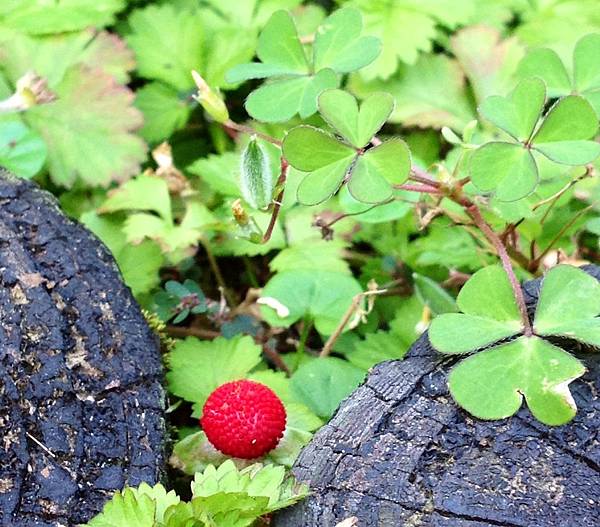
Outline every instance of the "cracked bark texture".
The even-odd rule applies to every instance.
[[[162,474],[164,437],[162,373],[158,344],[130,292],[122,283],[119,272],[109,252],[93,235],[61,214],[53,198],[30,183],[15,179],[0,170],[0,526],[5,527],[70,527],[86,521],[99,511],[114,489],[143,482],[155,483]]]
[[[481,421],[470,417],[452,401],[446,386],[447,369],[456,359],[444,359],[431,348],[427,335],[423,335],[413,346],[404,360],[382,363],[371,371],[365,383],[344,401],[328,425],[319,431],[297,460],[294,471],[298,479],[310,484],[312,495],[296,506],[279,514],[273,525],[277,527],[332,527],[348,517],[357,516],[359,527],[599,527],[600,521],[600,365],[595,357],[571,344],[570,350],[584,360],[589,371],[570,386],[578,407],[577,417],[568,425],[551,429],[536,421],[524,407],[512,418],[494,422]],[[531,315],[537,300],[540,282],[536,280],[525,284],[526,299]],[[600,267],[588,266],[585,270],[600,280]]]

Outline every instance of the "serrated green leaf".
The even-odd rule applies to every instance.
[[[153,527],[163,522],[167,509],[178,505],[180,500],[174,491],[166,492],[165,488],[159,484],[152,487],[143,482],[138,488],[127,488],[121,492],[117,492],[113,498],[105,505],[102,512],[91,520],[85,527]]]
[[[513,76],[518,64],[524,53],[523,47],[515,37],[503,39],[500,30],[486,25],[465,27],[453,35],[450,40],[450,47],[463,68],[473,88],[477,101],[481,102],[487,97],[493,95],[503,95],[509,92],[514,86]]]
[[[359,8],[363,14],[366,29],[367,33],[380,37],[383,43],[382,53],[374,63],[361,72],[365,79],[371,79],[378,77],[386,79],[396,71],[399,60],[410,64],[414,64],[420,52],[429,52],[432,48],[432,41],[437,33],[436,27],[438,23],[454,27],[458,22],[466,23],[474,11],[474,3],[470,1],[455,3],[450,10],[445,4],[435,1],[396,0],[392,2],[385,0],[355,0],[349,4]]]
[[[132,12],[128,20],[131,31],[125,39],[136,54],[138,74],[142,77],[163,82],[181,91],[192,89],[194,85],[190,72],[194,70],[202,71],[202,61],[204,33],[202,16],[198,10],[180,9],[168,4],[152,5]]]
[[[297,269],[276,274],[263,288],[261,312],[266,322],[275,327],[287,327],[308,315],[313,319],[317,330],[324,335],[330,335],[336,328],[355,296],[361,292],[360,286],[355,279],[347,275],[328,271]],[[286,316],[279,316],[272,306],[273,302],[268,299],[273,299],[286,310]]]
[[[144,124],[139,134],[147,140],[153,142],[159,142],[169,137],[176,131],[185,126],[191,112],[191,107],[184,99],[180,98],[177,92],[172,88],[160,82],[150,82],[136,91],[135,105],[144,115]]]
[[[257,120],[267,122],[284,122],[290,120],[297,112],[302,118],[306,118],[317,112],[317,97],[324,90],[337,87],[339,80],[336,74],[331,69],[324,69],[313,75],[288,78],[283,80],[275,80],[252,92],[246,101],[245,106],[249,114]]]
[[[242,3],[237,0],[206,0],[206,3],[213,7],[219,13],[229,21],[237,23],[245,28],[251,28],[264,26],[272,15],[274,11],[283,9],[294,10],[301,2],[301,0],[246,0]]]
[[[544,424],[555,426],[565,424],[573,418],[576,412],[576,407],[568,388],[569,383],[584,374],[585,369],[581,362],[564,351],[537,337],[521,337],[515,341],[481,352],[466,359],[457,365],[449,375],[449,385],[451,394],[458,404],[475,416],[484,419],[499,419],[511,416],[516,413],[522,404],[524,397],[532,414]]]
[[[199,158],[186,168],[187,172],[198,176],[214,191],[226,196],[237,197],[239,194],[238,175],[239,177],[239,154],[234,152],[225,152],[224,154],[218,155],[212,154],[204,158]]]
[[[112,212],[126,210],[150,210],[156,212],[164,220],[171,224],[173,223],[171,208],[171,201],[167,184],[164,178],[143,174],[127,182],[117,189],[113,191],[102,205],[100,210],[103,212]]]
[[[131,489],[127,489],[122,492],[117,492],[113,498],[105,505],[102,512],[88,523],[86,527],[121,527],[125,525],[129,527],[153,527],[155,524],[156,503],[149,497],[145,495],[137,496],[135,492]]]
[[[241,170],[240,183],[242,195],[248,204],[257,209],[265,209],[271,204],[273,195],[274,187],[273,174],[271,170],[271,166],[267,151],[258,142],[257,138],[251,138],[242,153],[241,158]]]
[[[329,358],[315,359],[303,365],[296,371],[291,380],[292,390],[310,409],[322,418],[327,419],[331,417],[342,400],[350,394],[364,378],[364,371],[355,367],[340,359],[328,357]]]
[[[30,178],[36,175],[42,167],[45,161],[47,154],[46,144],[38,134],[30,129],[18,119],[0,120],[0,165],[19,177]]]
[[[81,30],[92,26],[101,27],[113,24],[117,13],[125,8],[126,0],[100,0],[93,2],[86,0],[65,0],[50,3],[44,0],[7,0],[0,10],[0,24],[30,34],[41,35]]]
[[[140,164],[146,157],[146,144],[132,132],[142,124],[142,114],[132,106],[132,92],[114,83],[114,79],[100,70],[91,71],[81,66],[69,69],[63,80],[55,89],[59,99],[53,103],[36,106],[27,111],[26,120],[43,138],[48,148],[48,163],[52,180],[58,185],[70,187],[78,177],[91,186],[105,186],[113,180],[124,180],[139,172]]]
[[[405,343],[395,332],[378,331],[366,335],[364,340],[358,342],[353,350],[345,356],[350,363],[366,372],[373,366],[383,361],[402,358],[408,350],[409,344]]]
[[[584,324],[587,319],[593,319],[600,314],[600,283],[594,278],[578,268],[566,265],[560,265],[549,270],[543,279],[535,317],[534,328],[537,334],[545,335],[560,334],[572,325],[574,327],[581,324],[582,329],[588,330],[592,327]],[[597,326],[594,321],[593,327]],[[568,331],[572,334],[577,332]]]
[[[351,8],[342,8],[332,13],[319,27],[316,33],[313,49],[313,63],[316,71],[325,68],[330,68],[339,73],[346,73],[357,70],[369,64],[375,60],[381,51],[381,44],[378,38],[361,36],[362,28],[362,19],[361,14],[358,10]]]
[[[220,337],[212,341],[201,341],[196,338],[190,337],[178,342],[175,348],[167,357],[169,368],[166,376],[170,391],[174,394],[188,401],[195,403],[196,407],[201,408],[209,394],[220,385],[227,382],[244,378],[247,373],[260,363],[261,357],[261,348],[255,344],[251,337],[245,336],[237,336],[229,340]]]
[[[495,197],[500,201],[514,201],[524,198],[533,192],[538,183],[538,170],[534,159],[529,150],[517,144],[498,142],[489,142],[478,148],[470,157],[469,172],[473,183],[481,192],[495,192]]]
[[[226,89],[232,87],[226,78],[226,74],[231,67],[242,62],[250,60],[252,58],[256,42],[256,36],[254,32],[250,31],[242,31],[238,25],[231,27],[227,27],[221,28],[211,34],[205,43],[205,51],[204,62],[201,69],[202,76],[210,87],[215,88],[222,88]]]
[[[186,206],[185,213],[179,224],[174,224],[151,213],[139,213],[127,215],[123,229],[130,243],[137,244],[146,238],[156,241],[172,263],[177,264],[183,259],[194,254],[199,240],[203,236],[206,226],[215,222],[214,217],[203,204],[197,201],[189,201]]]
[[[508,97],[498,96],[492,96],[485,99],[479,109],[480,113],[488,120],[505,131],[517,140],[522,141],[529,139],[539,118],[545,102],[546,94],[544,82],[540,79],[535,77],[522,80]]]

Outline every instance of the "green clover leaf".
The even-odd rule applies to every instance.
[[[483,117],[511,136],[514,141],[492,141],[481,146],[471,156],[469,169],[472,182],[481,192],[494,192],[497,201],[516,201],[530,195],[538,185],[539,169],[533,153],[544,156],[555,163],[574,166],[589,163],[600,155],[600,144],[590,140],[597,131],[598,121],[593,109],[583,97],[576,95],[569,95],[557,101],[538,124],[546,99],[546,86],[540,78],[528,78],[521,81],[507,97],[493,96],[486,98],[478,110]]]
[[[544,80],[548,87],[548,96],[553,97],[559,97],[571,94],[579,94],[587,100],[598,114],[600,114],[600,64],[597,59],[600,54],[600,34],[589,34],[579,39],[574,48],[572,62],[572,75],[568,72],[567,68],[555,51],[545,48],[538,48],[531,51],[523,58],[518,67],[518,74],[523,77],[537,76]]]
[[[283,143],[283,154],[294,168],[308,173],[299,185],[297,193],[298,200],[304,205],[317,205],[332,196],[347,179],[349,192],[358,201],[366,203],[382,203],[393,196],[393,185],[403,183],[408,177],[411,164],[409,149],[401,139],[393,138],[370,149],[365,148],[393,111],[394,103],[392,96],[385,93],[372,94],[364,100],[360,108],[353,96],[342,90],[326,90],[319,98],[319,110],[326,121],[339,133],[343,141],[321,130],[305,125],[294,128],[286,136]]]
[[[600,346],[600,288],[600,284],[597,280],[581,270],[567,265],[559,265],[548,272],[543,281],[534,322],[534,332],[541,336],[562,336],[594,346]]]
[[[310,60],[306,56],[304,48],[299,38],[296,26],[292,17],[287,11],[281,10],[274,13],[265,26],[259,38],[257,49],[257,55],[261,62],[242,64],[231,69],[226,76],[228,82],[237,83],[245,80],[265,78],[268,82],[250,94],[246,102],[246,109],[253,118],[267,122],[285,122],[297,114],[303,119],[317,112],[317,98],[325,90],[338,87],[340,74],[351,72],[370,64],[380,53],[380,40],[374,37],[362,36],[362,18],[360,12],[353,8],[345,8],[337,11],[324,20],[317,30]]]
[[[507,275],[500,266],[489,266],[477,271],[461,290],[457,298],[457,305],[462,313],[446,313],[435,318],[429,330],[429,340],[438,351],[448,354],[460,354],[488,346],[502,339],[516,335],[522,330],[520,315]]]
[[[492,348],[467,358],[456,366],[449,375],[449,385],[451,394],[458,404],[476,417],[492,420],[508,417],[517,412],[521,406],[524,397],[532,414],[542,423],[550,425],[561,425],[571,420],[576,415],[576,407],[568,388],[569,383],[584,374],[585,369],[581,362],[561,349],[540,338],[535,337],[521,337],[509,343]]]
[[[580,361],[544,338],[560,336],[594,346],[600,346],[600,283],[582,270],[566,265],[559,265],[548,272],[543,279],[533,325],[534,336],[521,336],[509,342],[499,342],[521,334],[522,327],[517,306],[506,274],[500,266],[487,267],[479,271],[465,284],[457,298],[457,304],[462,313],[446,313],[435,318],[429,330],[430,341],[437,350],[446,354],[468,353],[483,348],[488,348],[460,362],[450,373],[448,382],[451,394],[459,405],[475,416],[484,419],[498,419],[510,416],[517,412],[524,398],[533,415],[541,422],[550,425],[561,425],[572,419],[576,412],[576,406],[568,388],[570,382],[584,374],[585,368]]]

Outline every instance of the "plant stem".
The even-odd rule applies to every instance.
[[[341,334],[354,313],[358,308],[363,297],[363,293],[355,295],[349,307],[338,325],[323,347],[321,352],[318,358],[323,358],[329,356],[335,343]]]
[[[533,335],[533,330],[529,318],[522,288],[515,274],[507,251],[499,236],[493,230],[483,217],[478,207],[474,203],[470,203],[466,208],[466,210],[477,226],[494,246],[501,261],[504,269],[508,277],[521,317],[524,335],[529,337]]]
[[[253,268],[252,267],[252,263],[248,256],[244,256],[243,261],[248,277],[250,283],[253,288],[259,288],[260,286],[257,278]]]
[[[284,361],[281,356],[277,350],[269,346],[269,342],[262,344],[262,349],[264,354],[271,360],[276,367],[285,372],[288,377],[291,375],[291,370]]]
[[[213,253],[209,243],[206,239],[202,238],[201,237],[200,242],[205,250],[212,271],[218,284],[226,298],[228,302],[232,307],[236,304],[236,300],[231,294],[226,286],[226,284],[217,261]]]
[[[400,190],[404,190],[424,193],[435,194],[442,194],[441,189],[428,185],[420,185],[402,184],[400,185],[394,185],[394,188]]]
[[[282,144],[281,141],[266,134],[256,130],[249,126],[240,124],[233,121],[230,119],[223,123],[223,125],[225,128],[239,132],[245,133],[256,136],[281,148]]]
[[[364,291],[354,296],[350,305],[333,333],[328,339],[319,355],[319,358],[327,357],[331,352],[335,343],[341,334],[355,312],[360,308],[360,304],[363,298],[383,294],[388,291],[385,289],[373,289],[375,290]]]
[[[530,269],[537,269],[540,263],[543,259],[549,252],[557,241],[563,236],[568,229],[572,227],[575,222],[584,214],[590,210],[594,206],[591,205],[581,210],[562,227],[559,231],[553,238],[548,245],[542,252],[542,253],[530,262]]]
[[[213,339],[220,336],[220,332],[212,330],[194,327],[181,327],[177,326],[169,325],[166,330],[168,335],[172,337],[179,338],[183,338],[189,336],[194,336],[199,338],[208,340]]]
[[[429,173],[422,169],[417,166],[411,166],[411,172],[409,178],[415,181],[427,184],[433,186],[439,186],[439,182],[432,177]]]
[[[313,326],[313,321],[309,316],[305,316],[302,323],[302,327],[299,341],[297,349],[297,352],[300,358],[304,355],[306,347],[306,343]]]
[[[271,238],[280,210],[282,201],[284,196],[285,186],[289,165],[286,159],[282,155],[281,160],[281,167],[280,175],[276,184],[276,187],[282,187],[278,195],[274,201],[274,205],[270,221],[267,229],[262,239],[262,243],[267,243]]]

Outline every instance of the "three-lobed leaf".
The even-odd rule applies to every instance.
[[[584,374],[585,368],[581,362],[562,349],[549,342],[544,337],[562,337],[593,346],[600,346],[600,282],[580,269],[563,264],[551,269],[543,278],[533,326],[534,335],[520,337],[503,344],[503,339],[518,335],[522,330],[517,306],[504,270],[497,266],[487,267],[477,272],[464,286],[456,302],[463,313],[446,313],[433,320],[429,332],[429,338],[434,347],[443,353],[466,353],[488,348],[458,363],[449,375],[449,389],[458,404],[477,417],[484,419],[500,419],[514,414],[520,408],[524,398],[533,415],[547,425],[561,425],[572,419],[576,412],[576,406],[568,387],[570,382]]]
[[[380,41],[373,37],[361,36],[362,22],[360,12],[352,8],[341,8],[327,17],[317,29],[311,57],[307,58],[304,47],[299,38],[295,23],[289,12],[282,10],[274,12],[259,37],[257,55],[261,62],[256,62],[234,66],[226,75],[227,82],[234,83],[250,79],[267,78],[267,82],[249,95],[246,102],[246,109],[253,118],[267,122],[285,122],[298,113],[302,119],[316,113],[318,96],[325,90],[335,88],[339,85],[339,75],[357,70],[373,61],[380,52]]]
[[[568,165],[581,165],[591,162],[600,155],[600,144],[591,140],[597,131],[598,121],[593,108],[582,96],[570,95],[557,101],[538,124],[546,99],[545,84],[540,78],[524,78],[507,97],[499,96],[488,97],[479,108],[481,115],[487,120],[510,135],[515,142],[494,141],[486,143],[480,147],[470,156],[469,171],[472,182],[482,192],[494,192],[497,201],[517,201],[531,194],[538,185],[538,165],[532,153],[544,156],[553,162]]]
[[[568,388],[569,383],[584,374],[585,369],[581,362],[561,349],[538,337],[521,337],[515,341],[483,351],[464,360],[453,369],[449,376],[449,386],[451,394],[458,404],[475,416],[484,419],[500,419],[508,417],[517,412],[521,406],[524,398],[532,414],[542,423],[550,425],[561,425],[571,420],[576,412],[576,406]]]
[[[578,268],[565,265],[559,265],[549,271],[543,279],[534,322],[534,330],[539,335],[559,335],[594,346],[600,346],[600,287],[600,283],[594,278]]]
[[[537,76],[544,80],[547,84],[550,97],[558,97],[573,94],[578,94],[584,97],[592,106],[596,112],[600,115],[600,65],[597,58],[600,54],[600,34],[594,33],[583,36],[576,44],[573,51],[572,68],[567,68],[555,51],[547,48],[536,48],[529,52],[521,61],[518,68],[518,74],[522,77]]]
[[[457,298],[457,305],[462,313],[447,313],[434,318],[429,330],[429,337],[432,344],[438,351],[449,354],[466,353],[519,333],[522,328],[519,311],[507,275],[500,266],[488,266],[476,272],[461,290]]]
[[[283,143],[283,153],[293,167],[304,172],[309,172],[298,186],[297,195],[299,202],[306,205],[316,205],[328,199],[347,181],[350,194],[359,202],[377,204],[393,197],[393,186],[403,183],[408,177],[411,166],[410,152],[405,143],[396,137],[372,148],[365,148],[393,111],[394,101],[390,94],[372,94],[359,106],[353,95],[341,90],[326,90],[319,98],[320,111],[326,120],[345,141],[341,141],[324,131],[305,125],[294,128],[286,136]]]

